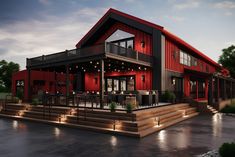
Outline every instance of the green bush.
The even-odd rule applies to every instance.
[[[174,93],[169,91],[165,91],[164,95],[163,93],[162,96],[162,101],[169,102],[170,102],[174,103],[176,98],[175,94]]]
[[[109,104],[109,108],[111,112],[115,112],[117,107],[117,103],[116,102],[112,102]]]
[[[126,107],[126,112],[128,113],[132,113],[133,107],[131,104],[127,104]]]
[[[40,104],[39,100],[37,98],[33,98],[35,99],[32,99],[32,103],[30,104],[35,105],[36,105]]]
[[[224,107],[221,111],[223,113],[235,113],[235,105],[231,104],[233,105],[228,105]]]
[[[21,100],[23,99],[24,95],[22,90],[17,90],[16,96]]]
[[[233,157],[235,154],[235,143],[231,142],[233,143],[224,143],[219,149],[219,154],[223,157]]]

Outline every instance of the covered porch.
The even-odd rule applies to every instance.
[[[49,55],[45,55],[29,59],[27,59],[28,83],[28,94],[29,96],[28,101],[32,101],[32,99],[36,97],[32,93],[32,88],[34,85],[31,80],[31,71],[45,71],[54,73],[54,82],[51,83],[53,90],[47,91],[43,91],[43,94],[37,96],[41,100],[43,104],[70,106],[75,106],[97,108],[107,108],[108,104],[115,101],[118,105],[118,109],[124,109],[126,104],[130,104],[137,108],[153,106],[158,104],[158,91],[152,89],[152,57],[146,54],[122,47],[109,43],[101,44],[92,46],[73,50],[67,50],[63,52]],[[65,91],[60,90],[60,86],[65,86]],[[60,75],[65,75],[65,80],[61,79]]]

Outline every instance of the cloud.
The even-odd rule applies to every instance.
[[[49,5],[50,3],[50,1],[48,0],[38,0],[39,2],[40,3],[44,5]]]
[[[186,9],[195,8],[199,7],[200,3],[198,0],[188,0],[184,1],[180,3],[178,2],[180,1],[175,1],[173,5],[173,9],[174,8],[178,10],[181,10]]]
[[[228,16],[232,16],[233,14],[233,13],[228,11],[224,13],[226,14],[224,15]]]
[[[223,9],[234,9],[235,7],[235,2],[233,1],[221,1],[223,2],[218,2],[214,4],[215,9],[216,8]]]
[[[108,8],[96,7],[98,8],[88,8],[88,7],[70,13],[64,17],[60,16],[51,16],[42,14],[42,18],[40,20],[36,19],[32,19],[24,21],[19,21],[5,26],[0,27],[0,49],[1,57],[20,63],[24,68],[25,64],[25,57],[29,58],[45,54],[53,53],[63,51],[66,49],[74,49],[76,44],[101,17]]]
[[[180,16],[166,16],[166,18],[171,20],[175,22],[181,22],[185,21],[185,18]]]

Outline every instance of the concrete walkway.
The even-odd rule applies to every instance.
[[[52,126],[45,124],[1,118],[0,121],[0,156],[9,157],[16,157],[14,156],[23,157],[37,157],[41,156],[46,157],[51,157],[55,156],[58,157],[69,156],[67,157],[82,156],[86,157],[93,156],[123,156],[121,157],[130,156],[137,156],[144,157],[142,156],[185,157],[189,157],[207,152],[209,150],[218,148],[223,142],[230,142],[235,141],[235,117],[227,116],[221,116],[219,113],[213,116],[207,115],[201,115],[168,128],[159,132],[146,137],[142,139],[138,139],[120,136],[114,136],[106,134],[97,133],[76,129]]]

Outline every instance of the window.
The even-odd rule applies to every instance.
[[[129,49],[133,49],[134,47],[134,39],[133,38],[129,39],[131,38],[127,39],[125,39],[118,41],[114,41],[110,42],[118,46]]]
[[[127,48],[132,49],[133,49],[133,44],[134,46],[133,41],[134,40],[128,40],[127,43]]]
[[[113,91],[126,91],[126,90],[130,91],[134,91],[135,89],[135,77],[133,76],[120,76],[122,77],[116,76],[110,76],[112,77],[107,77],[105,80],[105,86],[106,91],[110,92]]]
[[[126,91],[126,78],[120,78],[120,85],[121,91]]]
[[[182,51],[180,51],[180,63],[184,65],[191,66],[191,61],[192,57],[188,54]]]
[[[114,91],[119,91],[119,80],[117,79],[112,80],[114,81]]]
[[[127,90],[130,91],[134,91],[135,89],[135,82],[133,77],[129,77],[127,81]]]
[[[111,42],[125,39],[130,38],[134,38],[134,35],[124,31],[117,29],[119,30],[117,30],[110,36],[104,41],[107,42]]]
[[[107,91],[110,92],[112,91],[112,79],[107,79]]]

